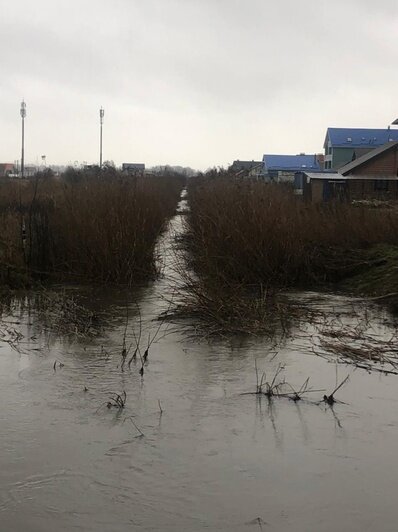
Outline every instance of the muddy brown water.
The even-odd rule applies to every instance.
[[[124,329],[126,292],[98,290],[94,304],[108,312],[109,324],[101,337],[78,341],[43,333],[34,310],[29,313],[16,304],[14,310],[4,317],[9,329],[22,333],[18,351],[0,341],[0,530],[5,532],[104,531],[235,531],[266,530],[302,532],[351,531],[397,531],[396,510],[398,427],[398,378],[338,365],[338,380],[350,374],[350,380],[337,395],[344,403],[336,403],[333,410],[314,401],[323,394],[314,394],[313,401],[294,403],[286,399],[270,401],[242,393],[255,390],[254,361],[271,375],[281,363],[287,380],[298,387],[308,376],[313,387],[333,390],[336,380],[336,366],[312,354],[306,342],[293,336],[277,349],[277,356],[266,340],[248,341],[242,338],[206,343],[189,339],[183,329],[171,331],[152,346],[143,378],[138,374],[139,364],[120,372],[120,349]],[[170,252],[174,233],[181,231],[181,217],[177,216],[161,244],[162,253],[167,257],[164,277],[142,291],[140,305],[145,327],[157,327],[151,321],[166,305],[162,298],[173,274]],[[383,315],[375,309],[364,309],[374,334],[389,334]],[[349,310],[355,302],[338,296],[325,296],[314,303],[329,308]],[[104,406],[111,392],[127,391],[126,408],[119,412]],[[132,302],[130,324],[136,323]],[[53,371],[55,359],[65,364]]]

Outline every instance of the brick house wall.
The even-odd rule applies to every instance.
[[[382,175],[397,176],[398,170],[398,149],[393,149],[383,153],[371,160],[362,164],[348,173],[350,175]]]

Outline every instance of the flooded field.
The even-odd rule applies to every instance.
[[[49,330],[33,305],[16,301],[4,315],[1,323],[0,362],[1,439],[0,458],[0,529],[6,531],[46,532],[79,530],[84,531],[233,531],[268,530],[303,532],[396,530],[395,495],[397,480],[395,462],[398,439],[398,376],[368,372],[353,365],[334,364],[337,358],[314,355],[313,346],[319,347],[319,328],[313,324],[299,327],[277,347],[265,339],[232,338],[208,343],[193,339],[181,328],[162,328],[150,349],[144,375],[139,375],[140,361],[134,361],[121,372],[121,356],[124,334],[129,344],[138,319],[136,303],[139,299],[143,335],[154,335],[159,323],[153,321],[168,304],[163,298],[174,275],[172,249],[175,234],[182,230],[181,216],[177,215],[159,247],[165,261],[163,277],[137,295],[118,290],[99,290],[90,295],[90,305],[97,310],[104,324],[96,336],[63,335]],[[376,339],[391,339],[395,329],[386,313],[342,296],[295,295],[329,314],[334,330],[351,328]],[[271,380],[277,369],[296,391],[309,377],[309,386],[317,390],[295,402],[286,397],[271,398],[247,393],[256,391],[255,366]],[[112,393],[127,392],[124,409],[106,408]],[[349,375],[349,380],[336,394],[336,403],[331,406],[321,400]],[[130,315],[126,321],[126,304]]]

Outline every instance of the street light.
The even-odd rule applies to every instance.
[[[22,120],[22,140],[21,159],[21,177],[24,178],[24,120],[26,116],[26,104],[23,99],[22,103],[21,101],[20,113]]]
[[[102,169],[102,132],[104,116],[104,110],[101,106],[100,111],[100,169]]]

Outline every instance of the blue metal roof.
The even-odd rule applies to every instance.
[[[314,170],[314,171],[322,169],[315,155],[276,155],[264,154],[263,160],[265,171],[275,170],[282,171],[289,171]]]
[[[390,141],[398,141],[398,129],[387,129],[349,128],[328,128],[327,130],[324,147],[326,147],[328,140],[330,140],[332,147],[355,147],[380,146]]]

